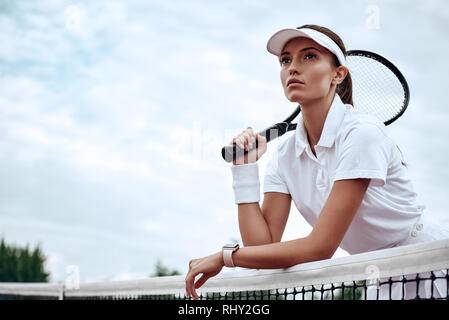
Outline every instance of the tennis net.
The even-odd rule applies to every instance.
[[[380,250],[343,257],[301,264],[286,269],[268,270],[240,269],[225,270],[217,276],[208,280],[197,292],[202,300],[377,300],[432,299],[449,300],[449,239]],[[139,299],[162,300],[191,300],[185,296],[185,275],[152,278],[137,280],[81,284],[78,288],[68,288],[63,285],[49,284],[32,284],[0,283],[0,297],[6,298],[77,299]]]

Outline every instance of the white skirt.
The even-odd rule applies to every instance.
[[[428,299],[432,297],[437,298],[447,298],[447,279],[435,279],[433,282],[433,295],[432,289],[431,271],[427,272],[419,273],[419,279],[427,278],[430,280],[420,280],[418,290],[416,281],[405,282],[403,287],[403,281],[404,277],[408,280],[416,279],[417,274],[410,274],[402,276],[391,277],[391,281],[400,281],[391,283],[391,300],[399,300],[403,299],[407,300],[416,298],[417,292],[420,299]],[[423,214],[415,224],[408,238],[396,245],[396,247],[400,246],[409,245],[426,242],[445,239],[449,238],[449,228],[441,225],[433,219]],[[369,286],[367,289],[367,300],[376,300],[378,290],[378,300],[390,300],[390,290],[389,277],[379,279],[381,286]],[[447,269],[433,271],[434,277],[445,277],[447,273]]]

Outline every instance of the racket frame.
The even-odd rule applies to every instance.
[[[387,67],[399,80],[403,89],[404,97],[402,108],[394,117],[384,122],[385,125],[388,126],[402,116],[408,106],[410,98],[410,91],[406,79],[397,67],[387,59],[376,53],[364,50],[347,50],[347,56],[359,56],[371,58]],[[283,121],[275,124],[257,133],[267,139],[267,143],[274,139],[283,135],[287,132],[296,129],[298,123],[290,123],[300,113],[301,109],[299,103],[295,111]],[[225,161],[230,162],[254,149],[258,147],[258,141],[256,140],[252,148],[247,151],[239,147],[235,144],[223,147],[222,150],[222,156]],[[272,135],[273,130],[276,130],[276,134]]]

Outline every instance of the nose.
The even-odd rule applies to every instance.
[[[292,60],[289,66],[288,70],[290,75],[297,74],[301,73],[300,72],[300,66],[296,59],[292,59]]]

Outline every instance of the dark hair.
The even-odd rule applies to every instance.
[[[352,92],[352,81],[349,71],[342,83],[338,84],[336,88],[336,93],[338,93],[343,103],[353,105]],[[339,47],[342,51],[346,58],[347,53],[343,42],[339,36],[328,28],[316,25],[311,24],[307,24],[297,28],[299,29],[304,28],[308,28],[313,29],[322,33],[326,35],[332,39]],[[335,66],[340,66],[338,59],[334,54],[334,62]]]

